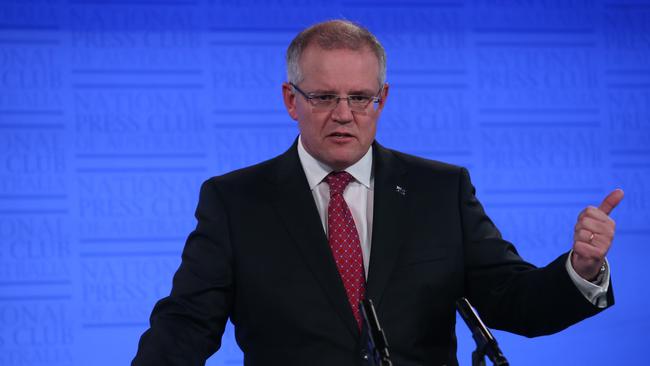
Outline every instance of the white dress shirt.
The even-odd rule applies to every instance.
[[[367,153],[355,164],[344,170],[354,177],[345,190],[343,196],[351,212],[358,231],[363,258],[364,270],[367,278],[371,247],[373,214],[374,188],[374,175],[372,171],[373,162],[372,145]],[[326,237],[328,228],[327,214],[330,197],[329,186],[324,179],[333,169],[311,156],[303,147],[301,137],[299,137],[298,148],[298,155],[317,207]],[[605,259],[605,270],[599,277],[596,283],[589,282],[578,275],[570,264],[571,253],[566,261],[566,268],[571,279],[586,299],[598,307],[603,308],[607,306],[606,294],[608,290],[610,279],[610,273],[608,261]]]
[[[374,178],[372,174],[372,145],[367,153],[355,164],[344,170],[355,178],[348,185],[344,191],[343,196],[350,210],[358,232],[362,252],[365,275],[367,279],[371,245],[373,214],[373,200]],[[317,160],[305,150],[299,136],[298,154],[310,188],[316,204],[326,236],[328,232],[327,214],[330,197],[329,185],[323,180],[333,169]]]

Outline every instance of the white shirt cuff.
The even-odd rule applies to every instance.
[[[608,304],[606,295],[610,284],[610,267],[606,257],[604,262],[605,271],[600,275],[595,284],[582,278],[581,276],[577,274],[571,263],[572,250],[566,260],[566,269],[571,279],[578,289],[589,302],[600,308],[605,308]]]

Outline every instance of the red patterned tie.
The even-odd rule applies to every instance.
[[[353,314],[359,327],[361,327],[361,318],[359,306],[365,295],[365,279],[362,254],[358,232],[349,208],[344,199],[343,194],[344,188],[354,179],[348,172],[332,172],[325,179],[330,188],[330,200],[328,210],[328,231],[330,247],[340,275],[344,285]]]

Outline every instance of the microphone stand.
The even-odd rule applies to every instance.
[[[372,300],[368,299],[364,299],[360,304],[360,308],[362,317],[363,325],[367,332],[367,342],[369,362],[369,366],[393,366],[390,356],[388,345],[384,332],[380,325]]]
[[[472,354],[472,366],[485,366],[485,356],[487,355],[494,365],[501,366],[509,366],[509,364],[499,347],[496,340],[491,333],[483,323],[467,299],[463,297],[456,301],[456,305],[459,313],[472,333],[472,336],[475,341],[477,346],[476,350]]]

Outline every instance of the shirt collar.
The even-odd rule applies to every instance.
[[[329,166],[317,160],[305,150],[302,143],[301,136],[299,136],[298,147],[298,152],[299,158],[309,184],[310,189],[313,190],[329,173],[333,171]],[[367,188],[372,189],[370,184],[373,158],[372,150],[373,150],[372,145],[361,159],[351,166],[344,170],[353,176],[356,180]]]

